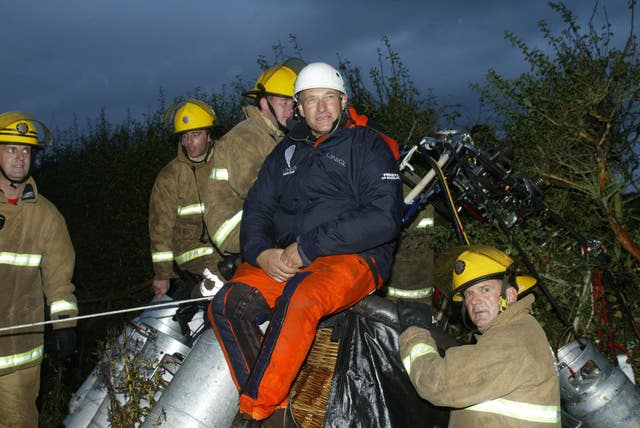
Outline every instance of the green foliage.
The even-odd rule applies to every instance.
[[[584,235],[603,244],[599,249],[606,249],[615,283],[599,295],[587,274],[596,266],[595,253],[584,257],[575,237],[562,230],[552,229],[553,222],[543,216],[537,220],[527,217],[528,225],[521,233],[521,237],[552,293],[579,330],[601,342],[604,350],[608,332],[617,343],[625,343],[630,351],[637,350],[638,336],[632,332],[630,320],[638,317],[638,305],[628,305],[635,313],[626,315],[624,302],[631,303],[640,299],[638,259],[633,256],[640,238],[637,227],[628,227],[626,223],[637,225],[637,212],[632,209],[638,190],[640,144],[638,138],[640,119],[640,66],[636,39],[632,31],[635,2],[629,2],[631,24],[628,36],[622,47],[615,46],[612,26],[605,20],[599,25],[595,22],[599,16],[596,8],[585,29],[581,28],[572,12],[561,3],[549,3],[566,25],[559,35],[553,34],[547,22],[539,21],[539,28],[547,44],[547,49],[530,48],[512,32],[506,32],[506,39],[521,51],[531,70],[512,80],[506,79],[493,70],[488,71],[484,85],[475,85],[485,102],[493,107],[501,119],[496,125],[506,137],[506,143],[514,151],[515,169],[544,179],[545,185],[545,202]],[[553,318],[546,300],[540,306],[540,317],[549,328]],[[609,315],[598,312],[606,300]],[[629,238],[624,244],[621,237]]]
[[[171,137],[161,126],[159,111],[151,117],[145,118],[144,122],[130,121],[114,127],[102,116],[95,126],[86,134],[78,136],[63,133],[62,138],[69,136],[72,142],[45,153],[35,174],[41,192],[55,203],[67,221],[76,252],[76,267],[74,280],[78,287],[77,293],[81,301],[99,296],[108,301],[108,295],[121,294],[123,288],[133,285],[149,277],[150,272],[147,225],[148,199],[156,174],[175,154],[176,146]]]

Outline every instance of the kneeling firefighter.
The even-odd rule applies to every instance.
[[[554,356],[543,329],[531,314],[534,296],[530,294],[518,301],[518,295],[535,285],[537,279],[517,272],[514,260],[503,252],[489,246],[469,246],[458,256],[452,269],[453,301],[461,301],[470,319],[478,329],[477,344],[449,348],[443,357],[438,353],[436,343],[429,331],[433,327],[430,314],[399,310],[399,321],[405,324],[405,329],[399,339],[400,353],[405,368],[418,394],[435,405],[453,407],[449,426],[456,427],[481,426],[485,427],[504,426],[517,427],[548,426],[560,426],[560,391]]]

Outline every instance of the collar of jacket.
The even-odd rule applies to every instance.
[[[280,141],[285,135],[285,133],[271,122],[256,106],[252,105],[247,105],[242,108],[244,114],[247,119],[253,120],[259,123],[264,123],[267,133],[273,136],[275,140]]]
[[[307,124],[305,120],[300,120],[293,126],[289,132],[288,136],[293,140],[298,141],[306,141],[311,143],[316,146],[322,141],[332,134],[324,134],[317,138],[312,132],[310,128]],[[344,128],[344,120],[341,120],[341,122],[336,129]]]
[[[19,201],[26,202],[35,202],[37,198],[37,187],[35,181],[33,177],[29,177],[29,178],[26,182]],[[2,194],[2,202],[8,203],[8,199],[1,190],[0,194]]]
[[[531,313],[533,303],[535,300],[534,294],[529,294],[523,298],[509,305],[504,312],[498,314],[494,320],[485,328],[479,331],[484,333],[494,326],[496,326],[508,324],[516,318],[520,317],[523,313],[527,314]]]

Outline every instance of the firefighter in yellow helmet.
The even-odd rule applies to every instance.
[[[430,333],[431,324],[429,315],[406,312],[399,306],[398,317],[405,330],[399,338],[400,354],[405,368],[419,395],[433,404],[452,408],[449,427],[481,426],[486,427],[560,427],[560,392],[554,357],[543,329],[531,314],[535,296],[531,294],[518,301],[518,295],[535,285],[535,278],[518,273],[513,259],[501,251],[487,246],[469,246],[456,258],[452,274],[453,301],[462,301],[470,318],[478,329],[476,343],[447,349],[444,356],[440,355],[435,341]]]
[[[242,94],[251,100],[252,104],[243,107],[244,119],[223,136],[218,143],[220,154],[227,165],[229,183],[236,193],[239,199],[243,201],[256,178],[259,170],[266,157],[287,132],[287,122],[294,118],[294,102],[293,98],[294,84],[298,72],[306,65],[301,59],[291,58],[265,70],[259,77],[252,88]]]
[[[170,289],[170,280],[180,275],[189,286],[198,286],[206,269],[216,276],[216,266],[220,259],[220,248],[216,248],[212,241],[211,233],[215,232],[215,226],[206,220],[207,204],[208,188],[218,182],[218,174],[214,161],[214,145],[212,130],[216,120],[216,114],[210,106],[200,100],[191,99],[173,104],[165,114],[165,124],[172,127],[175,135],[180,139],[177,156],[163,168],[157,177],[150,197],[149,220],[149,232],[154,273],[153,288],[156,298],[160,298]],[[238,251],[238,244],[231,250]]]
[[[51,139],[48,129],[38,120],[27,114],[15,111],[0,114],[0,295],[0,328],[43,322],[46,302],[52,320],[74,317],[77,313],[77,303],[71,281],[74,267],[74,252],[65,221],[54,205],[38,192],[35,181],[29,176],[35,150],[48,144]],[[4,331],[0,337],[0,426],[15,427],[35,427],[38,423],[38,413],[36,405],[40,381],[40,367],[44,353],[43,326]],[[56,353],[59,358],[66,358],[75,348],[75,320],[54,324],[56,343]],[[43,133],[38,133],[37,123]]]

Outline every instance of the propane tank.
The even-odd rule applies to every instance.
[[[162,370],[162,379],[169,383],[182,360],[191,350],[190,337],[184,335],[178,322],[172,319],[179,305],[178,301],[175,306],[156,308],[150,307],[125,326],[125,330],[117,339],[121,352],[136,356],[139,361],[145,361],[146,376],[151,377],[156,370]],[[110,404],[106,386],[100,374],[102,367],[109,367],[112,373],[123,371],[124,363],[123,356],[114,351],[109,359],[105,356],[97,365],[69,401],[69,415],[63,420],[66,427],[79,427],[105,428],[109,426],[108,415]],[[204,320],[202,310],[189,325],[193,332],[202,327]],[[171,297],[165,296],[160,301],[171,301]],[[122,402],[126,401],[124,395],[116,397]],[[162,391],[157,391],[156,400]]]
[[[193,348],[168,386],[145,419],[142,428],[152,428],[158,426],[170,428],[220,428],[230,426],[237,412],[239,403],[238,392],[234,384],[221,347],[212,329],[208,328],[199,337]]]
[[[640,428],[640,393],[636,387],[620,369],[611,365],[608,361],[587,338],[579,338],[558,350],[559,372],[559,380],[563,407],[568,414],[580,420],[585,427],[600,428]]]

